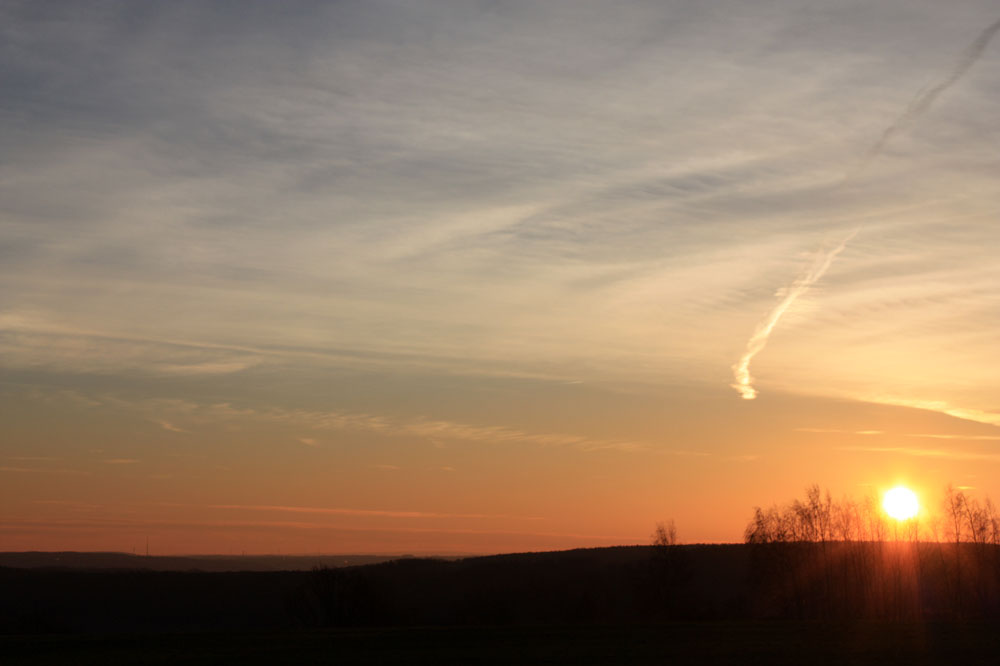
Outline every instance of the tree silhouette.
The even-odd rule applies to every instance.
[[[673,518],[666,522],[657,522],[652,538],[652,545],[656,547],[664,547],[676,545],[677,541],[677,533],[675,524]]]
[[[941,517],[924,522],[889,520],[873,493],[858,501],[848,498],[836,502],[815,484],[807,488],[805,498],[767,508],[755,507],[744,531],[744,541],[751,547],[750,564],[755,595],[770,613],[801,618],[825,618],[855,614],[861,611],[874,618],[910,620],[926,616],[991,617],[1000,611],[1000,516],[989,497],[981,501],[949,486],[945,489]],[[949,543],[937,542],[938,526],[942,524]]]

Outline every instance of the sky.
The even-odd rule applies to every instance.
[[[790,500],[812,482],[854,498],[905,482],[932,508],[949,482],[977,496],[1000,498],[1000,223],[1000,124],[1000,10],[992,0],[907,0],[639,1],[51,2],[0,2],[0,550],[149,550],[156,553],[486,553],[648,543],[657,521],[674,519],[681,542],[738,542],[754,507]]]

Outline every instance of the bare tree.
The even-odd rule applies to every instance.
[[[966,512],[966,498],[962,490],[956,491],[950,483],[946,488],[943,504],[945,517],[950,534],[956,545],[963,540],[963,525]]]
[[[652,545],[658,547],[665,547],[677,545],[677,533],[675,524],[673,518],[665,522],[658,522],[652,536]]]

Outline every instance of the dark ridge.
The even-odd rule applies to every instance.
[[[402,557],[397,555],[230,555],[149,556],[117,552],[50,552],[0,552],[0,567],[25,568],[109,569],[167,571],[197,571],[216,572],[239,571],[306,571],[320,567],[333,568],[377,563]]]
[[[826,621],[1000,621],[1000,546],[972,543],[868,542],[793,542],[735,545],[638,546],[488,556],[462,559],[406,558],[359,566],[298,571],[214,572],[45,568],[0,568],[0,633],[143,632],[399,626],[514,626],[628,624],[673,621],[817,620]]]

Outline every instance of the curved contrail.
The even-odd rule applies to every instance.
[[[745,400],[753,400],[758,392],[752,385],[752,378],[749,373],[749,366],[752,358],[766,346],[768,338],[780,319],[797,298],[822,277],[837,256],[861,229],[857,228],[832,249],[819,255],[807,272],[794,281],[783,293],[781,300],[757,326],[747,344],[745,352],[733,367],[735,381],[731,386],[737,390]]]
[[[851,232],[833,249],[821,253],[807,271],[781,292],[781,298],[764,319],[759,322],[748,342],[742,357],[733,365],[734,383],[730,385],[738,391],[744,400],[753,400],[759,392],[753,387],[749,370],[751,361],[766,345],[770,335],[782,317],[795,301],[823,276],[836,257],[861,230],[860,226]],[[940,95],[960,80],[980,57],[1000,28],[1000,18],[987,27],[965,50],[955,65],[944,79],[930,88],[919,92],[903,113],[883,131],[882,135],[865,154],[858,167],[846,175],[841,187],[860,175],[874,158],[880,154],[892,136],[909,125],[926,112]]]

